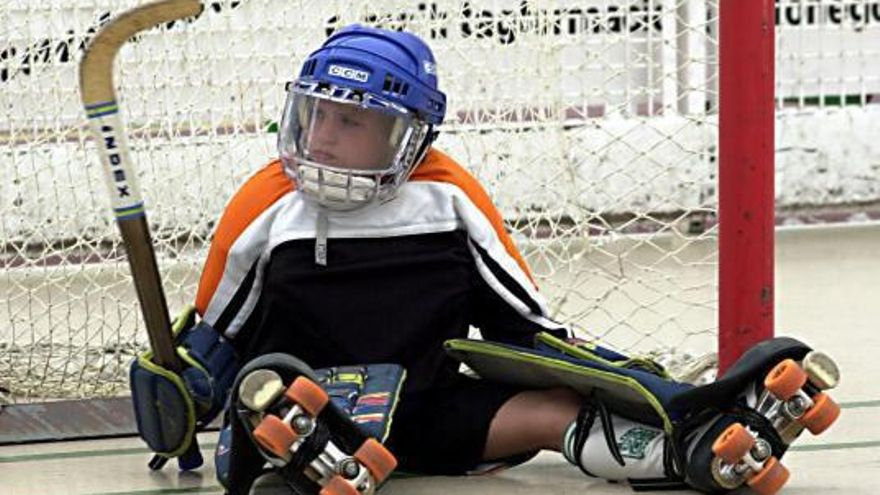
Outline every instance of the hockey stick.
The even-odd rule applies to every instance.
[[[142,200],[119,111],[113,81],[113,62],[122,45],[139,32],[179,19],[198,15],[202,9],[200,0],[162,0],[131,9],[114,18],[99,31],[88,46],[79,67],[81,96],[99,152],[115,215],[122,238],[155,361],[158,365],[179,373],[183,368],[181,361],[175,352],[166,299],[162,287]],[[181,458],[182,467],[192,464],[186,460],[188,456],[199,455],[197,463],[201,465],[201,457],[194,437],[192,446]],[[157,458],[149,463],[152,469],[159,469],[167,458]]]

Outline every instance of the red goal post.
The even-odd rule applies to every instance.
[[[774,335],[774,235],[775,219],[774,182],[774,147],[775,1],[771,0],[720,1],[719,176],[719,366],[722,373],[749,347]]]

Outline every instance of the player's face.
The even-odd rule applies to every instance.
[[[382,169],[387,167],[393,157],[390,156],[389,137],[394,119],[380,112],[367,110],[353,106],[326,100],[318,100],[312,113],[307,154],[309,159],[326,165],[357,170]]]

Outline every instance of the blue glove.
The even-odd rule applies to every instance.
[[[130,370],[132,397],[139,434],[153,451],[165,458],[182,456],[190,449],[197,430],[208,424],[223,410],[228,393],[239,367],[233,346],[218,332],[203,321],[194,325],[194,311],[189,307],[174,323],[176,350],[184,365],[179,374],[160,366],[154,362],[152,352],[146,352],[133,361]],[[181,458],[181,467],[187,469],[198,467],[202,462]]]

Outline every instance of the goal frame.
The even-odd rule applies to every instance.
[[[717,345],[720,361],[720,371],[727,369],[744,351],[757,342],[773,336],[774,296],[773,274],[774,264],[774,35],[775,3],[769,0],[743,0],[736,2],[718,1],[719,17],[719,98],[718,231],[718,310]],[[61,411],[63,403],[49,403],[38,412],[46,430],[30,432],[30,441],[46,441],[61,438],[59,424],[66,424],[71,432],[88,417]],[[133,417],[119,417],[113,435],[134,433]],[[114,399],[84,399],[76,402],[94,404],[93,411],[100,411]],[[36,410],[29,404],[6,406],[6,412]],[[82,436],[93,438],[110,435],[91,430]],[[11,431],[2,425],[10,414],[0,414],[0,431]],[[102,418],[109,424],[110,413]],[[6,439],[0,435],[0,445]]]

